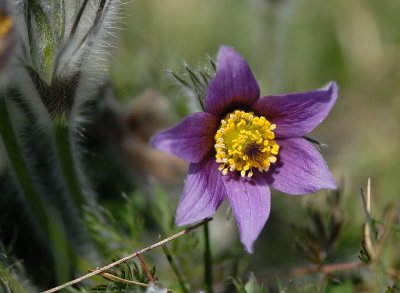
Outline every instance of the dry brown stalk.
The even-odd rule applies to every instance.
[[[149,246],[141,250],[114,262],[101,268],[95,270],[91,272],[80,277],[58,286],[50,289],[41,293],[51,293],[56,292],[62,289],[72,285],[80,282],[96,275],[98,275],[108,270],[113,267],[132,259],[132,258],[136,257],[141,254],[143,254],[153,249],[161,246],[186,234],[190,232],[207,223],[213,219],[211,217],[205,219],[198,223],[188,227],[184,230],[173,235],[163,240]]]
[[[143,269],[145,272],[147,277],[151,283],[154,283],[155,281],[145,262],[141,256],[142,255],[138,254],[137,257],[139,260]]]

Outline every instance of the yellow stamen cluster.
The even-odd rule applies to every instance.
[[[215,136],[216,163],[221,163],[219,169],[224,176],[230,171],[239,171],[242,177],[247,176],[252,177],[254,168],[261,172],[269,170],[270,164],[276,162],[279,150],[279,146],[274,139],[275,137],[274,131],[276,125],[270,123],[264,116],[255,116],[253,112],[246,112],[239,110],[233,112],[228,114],[221,120],[221,124]]]

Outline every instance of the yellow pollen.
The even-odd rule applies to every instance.
[[[242,177],[246,176],[251,177],[253,174],[253,167],[260,172],[265,172],[270,168],[270,164],[276,162],[279,151],[279,146],[274,139],[275,137],[274,131],[277,125],[270,123],[264,116],[257,116],[252,112],[245,112],[240,110],[236,110],[227,114],[221,122],[220,127],[215,135],[215,146],[216,153],[215,157],[217,163],[221,163],[218,169],[225,175],[229,172],[238,171]]]

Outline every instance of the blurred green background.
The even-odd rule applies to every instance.
[[[291,270],[309,264],[304,256],[296,250],[296,234],[292,228],[293,223],[299,226],[311,226],[310,207],[318,210],[326,224],[334,214],[341,224],[340,235],[325,260],[329,263],[356,261],[361,244],[365,219],[359,188],[365,188],[369,177],[372,183],[372,216],[381,219],[388,204],[399,202],[400,174],[400,72],[400,1],[386,0],[335,0],[329,1],[307,0],[134,0],[122,4],[123,16],[111,59],[110,80],[102,96],[94,104],[99,102],[98,116],[85,117],[89,120],[85,169],[102,206],[108,210],[100,221],[88,211],[83,221],[102,254],[101,265],[157,241],[157,234],[169,235],[180,229],[173,226],[173,216],[182,190],[187,164],[150,149],[148,141],[154,131],[173,124],[188,113],[201,110],[194,99],[171,75],[169,70],[183,75],[185,62],[192,68],[200,67],[207,63],[207,54],[215,56],[221,44],[232,46],[248,61],[260,86],[262,95],[298,92],[319,88],[334,79],[339,84],[339,98],[330,115],[310,136],[328,145],[321,150],[340,187],[339,213],[330,200],[336,193],[323,191],[308,196],[290,196],[273,191],[271,216],[255,245],[254,254],[246,254],[239,240],[236,225],[233,220],[227,222],[228,204],[223,205],[210,225],[215,287],[220,293],[228,275],[242,277],[246,281],[250,271],[254,272],[257,278],[276,289],[277,277],[286,280]],[[196,235],[178,240],[171,246],[192,289],[204,288],[202,277],[202,235],[199,230]],[[161,249],[146,255],[156,268],[161,283],[174,289],[179,287]],[[386,258],[399,271],[400,254],[389,249]],[[86,272],[87,264],[82,262],[77,271]],[[0,156],[0,167],[7,161]],[[319,280],[313,276],[304,282]],[[230,286],[225,292],[232,292]]]
[[[139,1],[124,5],[125,23],[114,57],[111,74],[117,97],[124,104],[132,103],[132,99],[148,88],[153,88],[165,95],[171,104],[170,114],[176,120],[186,112],[176,110],[190,103],[166,70],[170,69],[178,73],[183,73],[182,59],[194,68],[206,62],[205,53],[215,56],[220,44],[231,45],[247,59],[260,85],[262,95],[311,90],[322,86],[331,80],[337,80],[339,87],[339,98],[329,117],[311,136],[329,145],[322,152],[342,190],[341,206],[344,210],[343,253],[341,257],[346,258],[346,253],[354,253],[361,240],[364,217],[359,191],[365,186],[368,178],[372,179],[372,214],[380,217],[386,204],[399,199],[400,151],[399,125],[400,121],[400,29],[400,1],[355,0],[351,1],[286,0],[278,1],[201,0],[196,1],[174,0],[165,1],[155,0]],[[254,269],[264,271],[283,264],[296,256],[290,234],[290,223],[307,222],[303,212],[309,203],[322,207],[326,197],[326,192],[302,197],[292,197],[274,192],[272,202],[272,214],[256,246],[254,256],[247,256]],[[234,244],[238,242],[233,224],[231,236]],[[218,224],[212,224],[211,229],[217,236]],[[172,198],[176,203],[180,191],[179,187]],[[225,241],[214,239],[214,247]],[[222,208],[218,215],[223,219],[225,214]],[[197,108],[189,106],[186,111],[193,111]]]
[[[400,32],[397,28],[400,3],[393,1],[333,1],[327,3],[319,1],[193,1],[175,0],[163,1],[136,1],[125,6],[125,26],[115,54],[115,60],[112,65],[112,81],[116,85],[118,98],[126,103],[148,87],[156,88],[174,102],[185,103],[183,98],[177,102],[177,89],[165,70],[170,69],[176,72],[183,72],[182,59],[194,66],[205,62],[204,53],[215,55],[220,44],[227,44],[237,49],[247,59],[255,74],[264,95],[308,90],[320,87],[332,80],[338,81],[340,92],[338,101],[329,118],[311,135],[330,146],[323,153],[337,180],[343,180],[350,205],[359,205],[358,188],[365,186],[367,178],[371,176],[375,202],[379,206],[388,200],[397,198],[398,183],[397,179],[400,172],[398,127],[400,106],[398,82],[399,78]]]
[[[148,0],[132,2],[124,6],[125,22],[112,64],[112,80],[116,87],[118,99],[126,103],[148,87],[157,89],[177,104],[186,102],[175,97],[180,94],[166,70],[170,69],[178,73],[183,73],[182,60],[193,66],[206,62],[204,54],[215,55],[221,43],[235,48],[247,59],[260,85],[262,95],[301,91],[318,88],[333,80],[338,81],[340,92],[338,101],[329,117],[312,135],[330,146],[323,153],[337,180],[344,179],[350,203],[358,204],[358,189],[365,185],[368,176],[372,179],[375,203],[379,205],[398,196],[398,176],[400,172],[399,149],[399,117],[400,105],[398,81],[400,76],[400,43],[399,18],[400,2],[396,1],[337,0],[327,2],[307,0],[254,1],[224,0],[217,1],[207,0],[197,1],[171,0],[167,1]]]

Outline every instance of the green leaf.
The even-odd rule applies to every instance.
[[[34,59],[36,55],[39,59],[39,65],[41,70],[43,70],[43,77],[49,85],[52,77],[52,70],[53,62],[55,51],[55,39],[51,25],[49,19],[40,3],[36,0],[30,1],[24,1],[27,8],[27,19],[31,20],[27,23],[31,41],[30,45],[34,47],[30,50],[35,52]],[[32,15],[37,25],[37,35],[32,29],[34,26],[32,20],[29,15]]]
[[[152,214],[154,218],[160,226],[162,228],[162,232],[166,235],[171,234],[174,230],[174,213],[175,213],[174,209],[171,205],[171,201],[170,198],[164,189],[160,186],[156,186],[154,189],[154,199],[152,207]]]
[[[366,264],[370,264],[371,262],[371,258],[369,253],[366,247],[366,244],[364,240],[363,239],[361,248],[357,256],[362,262]]]
[[[235,287],[236,291],[239,293],[246,293],[246,290],[245,290],[243,282],[241,281],[242,280],[231,276],[227,278],[227,280],[232,282],[232,283]]]
[[[256,278],[253,273],[250,273],[249,279],[247,283],[245,284],[244,288],[246,292],[247,293],[267,293],[268,291],[268,289],[258,282]]]

